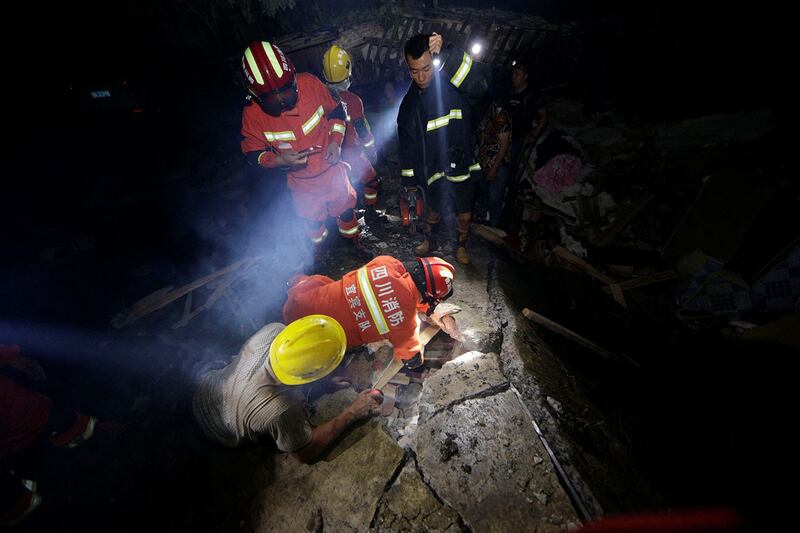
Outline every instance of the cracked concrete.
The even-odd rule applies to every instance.
[[[376,532],[413,532],[420,531],[453,533],[462,531],[458,514],[445,504],[438,500],[424,482],[413,465],[409,463],[403,469],[398,477],[385,495],[380,504],[372,530]]]
[[[453,507],[463,519],[466,526],[474,531],[557,531],[578,523],[578,519],[567,495],[560,485],[553,466],[547,458],[547,453],[535,432],[528,414],[515,393],[499,388],[505,380],[490,386],[478,379],[466,380],[465,366],[478,372],[475,366],[486,368],[490,377],[492,367],[498,369],[496,355],[472,352],[444,365],[440,373],[426,383],[423,398],[443,395],[427,393],[433,379],[446,383],[451,375],[461,392],[438,404],[438,409],[428,410],[421,417],[412,446],[425,481],[441,499]]]
[[[483,354],[475,351],[461,355],[456,359],[445,364],[440,371],[428,379],[425,383],[419,405],[420,418],[430,418],[442,410],[457,402],[487,393],[508,386],[508,381],[500,370],[499,361],[496,354]]]

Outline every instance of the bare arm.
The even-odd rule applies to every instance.
[[[546,109],[542,107],[537,113],[537,125],[531,133],[533,143],[536,142],[546,128],[549,120],[548,114]]]
[[[498,137],[500,142],[499,150],[495,157],[491,168],[487,172],[487,177],[492,180],[495,179],[497,172],[503,161],[510,146],[510,131],[499,133]]]
[[[341,434],[343,430],[355,422],[376,413],[382,403],[382,394],[378,391],[366,390],[361,392],[351,405],[346,408],[343,412],[333,419],[313,429],[311,441],[305,446],[291,455],[301,463],[308,464],[315,460],[326,447]]]

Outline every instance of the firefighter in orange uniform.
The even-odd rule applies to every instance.
[[[366,209],[365,216],[368,220],[374,221],[380,219],[375,209],[380,180],[373,166],[377,158],[377,151],[369,123],[365,115],[363,102],[359,96],[348,90],[351,83],[352,63],[349,53],[337,45],[333,45],[323,55],[323,76],[328,87],[340,97],[346,114],[346,131],[341,158],[351,167],[351,175],[353,183],[357,188],[363,187],[363,202]]]
[[[259,41],[250,44],[242,57],[242,65],[249,92],[249,104],[243,109],[241,150],[252,163],[268,168],[283,168],[287,171],[288,184],[297,213],[304,219],[306,232],[318,250],[328,233],[324,221],[330,216],[336,217],[340,235],[352,240],[357,250],[363,251],[359,243],[360,228],[354,212],[356,195],[347,177],[346,165],[340,161],[342,144],[345,134],[345,113],[343,107],[317,78],[307,73],[296,73],[293,64],[277,46],[269,42]]]
[[[421,257],[407,267],[397,259],[389,256],[378,256],[364,266],[345,275],[337,282],[323,275],[300,276],[289,290],[287,301],[282,309],[285,323],[310,314],[324,314],[335,318],[343,327],[346,333],[348,348],[387,339],[394,347],[394,357],[402,360],[407,368],[416,368],[425,362],[420,346],[418,312],[429,313],[439,303],[452,295],[455,270],[452,265],[437,257]]]

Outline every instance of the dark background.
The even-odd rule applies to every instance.
[[[113,418],[166,368],[153,369],[153,355],[200,348],[204,339],[181,339],[181,348],[155,339],[108,340],[109,318],[138,299],[163,286],[184,284],[237,259],[219,222],[236,206],[217,193],[214,181],[247,170],[239,156],[239,123],[244,94],[238,76],[240,54],[251,39],[268,40],[294,32],[312,32],[362,17],[381,16],[381,7],[367,1],[299,0],[295,8],[269,17],[227,2],[130,1],[18,6],[8,20],[4,46],[3,107],[7,168],[3,171],[0,237],[0,343],[47,337],[48,350],[32,350],[46,365],[58,397],[91,407],[96,414]],[[629,120],[670,120],[749,109],[772,108],[781,122],[779,131],[788,131],[794,96],[789,81],[795,71],[789,10],[762,3],[740,8],[734,3],[700,2],[516,1],[494,1],[495,6],[543,16],[557,24],[576,24],[587,30],[568,49],[545,50],[538,60],[546,85],[568,84],[564,94],[584,101],[587,112],[615,111]],[[80,96],[96,77],[114,80],[131,99],[112,109],[93,112]],[[718,398],[716,390],[758,396],[762,391],[745,390],[752,353],[734,353],[739,363],[719,390],[692,379],[704,397]],[[684,365],[708,353],[697,376],[714,375],[714,370],[731,361],[713,340],[681,354]],[[284,192],[278,184],[260,188],[264,209],[280,209]],[[160,465],[153,465],[131,485],[143,493],[159,482]],[[171,406],[178,392],[151,396],[151,401],[163,400],[163,424],[187,406]],[[701,470],[716,450],[706,439],[699,455],[685,470]],[[689,503],[708,502],[702,486],[681,494]],[[695,416],[689,427],[694,434],[718,430]],[[739,423],[759,414],[742,411],[714,423]],[[439,6],[481,7],[485,1],[440,1]],[[769,361],[762,384],[781,372]],[[776,477],[753,476],[753,482],[770,486]],[[141,435],[157,434],[160,421],[155,419]],[[669,478],[672,465],[659,465],[657,475]],[[720,460],[712,464],[714,473],[726,472],[727,464]],[[764,473],[780,469],[767,456]],[[770,439],[765,451],[785,452]],[[727,407],[713,402],[709,417]],[[776,398],[783,402],[788,385],[782,384]],[[678,432],[664,448],[682,443]],[[199,475],[187,464],[185,480]],[[85,250],[76,244],[87,238],[93,243]],[[682,422],[662,412],[663,418],[678,425]],[[745,438],[742,443],[752,449],[759,444]],[[235,351],[238,341],[233,337],[226,346]],[[691,397],[684,398],[685,410],[692,410]],[[672,406],[666,400],[658,406],[666,412]],[[671,367],[677,378],[684,367]],[[149,447],[143,437],[132,442]],[[660,431],[644,428],[657,439]],[[774,414],[766,421],[781,424]]]

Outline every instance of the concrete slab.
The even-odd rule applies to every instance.
[[[413,445],[419,466],[428,486],[460,515],[467,527],[476,532],[537,531],[558,531],[577,525],[579,521],[568,497],[560,485],[551,462],[543,459],[547,453],[534,430],[529,417],[513,391],[507,391],[485,397],[468,400],[454,405],[430,419],[421,423],[415,434]]]
[[[475,351],[466,353],[443,365],[440,371],[426,380],[420,400],[420,416],[425,418],[455,402],[500,388],[508,383],[500,368],[499,360],[496,354],[488,354]]]

